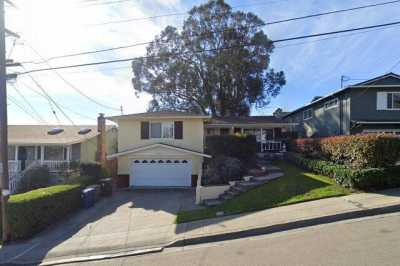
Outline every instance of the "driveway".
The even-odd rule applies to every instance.
[[[64,221],[47,230],[31,240],[5,246],[0,249],[0,262],[37,262],[45,259],[64,258],[80,255],[96,254],[105,251],[119,251],[129,249],[141,249],[145,247],[156,247],[169,242],[174,237],[176,225],[174,223],[177,211],[198,208],[195,204],[195,190],[190,189],[186,190],[145,190],[119,191],[109,198],[104,198],[93,207],[86,210],[81,210]]]

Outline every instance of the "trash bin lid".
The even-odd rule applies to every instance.
[[[87,193],[95,190],[93,189],[95,188],[87,188],[83,190],[82,193]]]

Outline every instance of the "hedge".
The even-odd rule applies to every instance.
[[[346,187],[354,188],[364,190],[375,190],[400,187],[400,166],[396,166],[385,168],[372,168],[356,169],[346,166],[323,160],[307,158],[299,154],[289,152],[285,155],[287,159],[302,168],[333,178],[337,183]]]
[[[214,157],[220,156],[224,156],[237,158],[244,163],[254,161],[256,156],[257,148],[257,144],[255,136],[251,135],[241,135],[238,134],[234,135],[210,136],[206,136],[205,144],[206,148],[206,152]]]
[[[10,198],[7,205],[8,221],[12,234],[12,239],[26,238],[31,236],[64,217],[68,214],[80,207],[80,201],[81,185],[77,184],[71,184],[67,185],[60,185],[34,190],[26,193],[13,195]]]
[[[395,165],[396,161],[400,159],[400,138],[395,136],[382,134],[359,134],[361,135],[339,136],[316,139],[298,139],[293,141],[292,150],[303,154],[308,157],[320,157],[339,164],[344,164],[358,169],[367,168],[383,168]]]

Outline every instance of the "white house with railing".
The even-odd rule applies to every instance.
[[[10,181],[10,188],[12,192],[18,181],[19,173],[34,165],[46,165],[52,173],[68,170],[71,162],[92,162],[96,161],[97,142],[98,131],[96,125],[86,126],[68,126],[64,125],[54,126],[32,125],[10,125],[8,128],[8,139],[9,145],[8,150]],[[107,126],[106,130],[107,138],[107,149],[109,153],[114,153],[117,147],[116,143],[117,134],[115,126]],[[52,135],[47,133],[56,127],[64,129],[60,134]],[[85,134],[80,134],[84,128]]]
[[[276,115],[270,116],[251,116],[229,117],[223,117],[213,118],[206,122],[205,127],[205,136],[216,135],[245,134],[256,136],[257,146],[257,152],[262,153],[272,153],[285,151],[286,147],[285,140],[294,136],[297,133],[293,130],[297,124],[283,121],[280,116]]]

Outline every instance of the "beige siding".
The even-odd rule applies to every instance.
[[[200,152],[203,152],[203,140],[204,134],[203,119],[195,118],[188,119],[173,119],[175,120],[167,119],[143,119],[142,121],[183,121],[183,139],[153,139],[143,140],[140,138],[141,122],[140,120],[129,119],[123,120],[118,121],[119,128],[118,133],[118,150],[119,152],[130,149],[156,143],[163,143],[175,146]]]
[[[80,161],[85,163],[86,162],[94,162],[96,161],[97,141],[97,136],[89,139],[81,143],[81,157]],[[117,152],[117,128],[113,128],[109,130],[108,129],[106,137],[107,145],[107,154],[112,154],[116,152]]]

